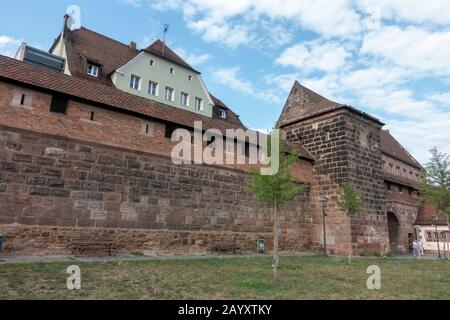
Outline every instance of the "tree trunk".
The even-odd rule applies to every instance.
[[[279,224],[278,209],[276,205],[274,208],[274,233],[273,254],[273,278],[274,282],[278,282],[278,275],[279,255]]]

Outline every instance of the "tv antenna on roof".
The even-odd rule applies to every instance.
[[[164,54],[165,45],[166,35],[168,33],[170,25],[169,27],[169,24],[164,24],[164,28],[163,41],[162,53]]]

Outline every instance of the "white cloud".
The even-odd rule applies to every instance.
[[[281,103],[281,100],[278,94],[278,90],[271,90],[273,91],[259,89],[253,86],[252,82],[240,78],[240,67],[231,67],[229,68],[219,68],[211,70],[212,80],[217,83],[227,86],[235,91],[240,92],[266,102]]]
[[[411,79],[411,73],[409,70],[397,67],[381,66],[370,66],[368,67],[350,71],[344,75],[339,80],[343,90],[355,91],[382,88],[395,87]]]
[[[399,66],[410,68],[419,72],[425,73],[432,72],[439,75],[450,75],[450,31],[434,32],[429,32],[423,29],[411,26],[403,29],[397,26],[388,26],[376,31],[370,32],[364,39],[362,45],[361,52],[385,59]]]
[[[347,59],[351,56],[351,53],[346,50],[343,45],[337,42],[326,42],[322,43],[317,41],[311,41],[304,44],[300,43],[284,50],[282,54],[276,59],[275,63],[284,66],[292,66],[298,69],[309,71],[319,70],[329,72],[335,71],[344,67]]]
[[[174,47],[173,50],[179,55],[188,63],[192,65],[197,65],[201,64],[205,62],[211,58],[210,54],[206,53],[197,55],[187,51],[186,49],[179,47]]]
[[[352,37],[361,30],[360,16],[352,6],[352,0],[336,0],[332,1],[324,0],[256,0],[222,1],[200,0],[172,1],[160,0],[151,2],[152,7],[159,10],[177,10],[182,12],[184,20],[189,29],[201,35],[206,42],[217,42],[235,48],[240,45],[257,46],[266,46],[282,45],[288,43],[292,37],[292,32],[286,31],[291,29],[287,22],[301,28],[307,29],[327,38],[334,37]]]
[[[433,119],[416,121],[408,119],[408,120],[387,119],[387,127],[394,136],[419,162],[423,164],[429,161],[430,155],[428,151],[435,146],[442,152],[450,154],[450,130],[445,129],[450,127],[450,118],[447,114],[447,117],[441,118],[437,117]]]
[[[137,8],[141,8],[142,6],[142,1],[140,0],[120,0],[121,3],[128,5],[130,5]]]
[[[391,19],[393,20],[417,24],[430,23],[441,25],[446,25],[450,24],[450,0],[426,0],[428,1],[418,0],[359,0],[357,3],[360,8],[366,8],[373,7],[378,8],[383,19]]]
[[[4,35],[0,35],[0,54],[6,56],[13,57],[17,51],[21,43],[21,40],[15,39],[11,37]]]
[[[440,107],[445,108],[443,107],[450,108],[450,92],[446,92],[444,93],[435,93],[429,96],[431,97],[428,97]]]

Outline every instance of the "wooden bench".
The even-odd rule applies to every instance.
[[[211,252],[224,253],[231,253],[236,254],[241,253],[241,249],[237,244],[235,241],[220,241],[214,242],[210,248]]]
[[[85,251],[94,251],[103,250],[108,252],[108,256],[115,256],[117,252],[115,243],[112,239],[108,238],[97,238],[93,239],[79,238],[75,238],[71,240],[70,245],[72,249],[72,254],[76,256],[76,257],[80,256],[80,252]]]

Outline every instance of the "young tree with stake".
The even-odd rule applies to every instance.
[[[294,181],[291,172],[292,166],[298,161],[299,155],[297,152],[290,152],[288,155],[284,150],[284,145],[280,138],[279,147],[279,168],[278,172],[272,175],[263,175],[259,170],[253,169],[251,172],[252,184],[248,191],[254,194],[257,201],[271,207],[273,211],[274,221],[273,265],[273,278],[275,282],[278,281],[279,249],[280,228],[279,223],[280,209],[291,201],[302,191],[302,187],[298,186]],[[273,154],[270,147],[272,143],[268,143],[267,155],[272,158],[277,155]],[[269,140],[275,138],[274,136],[268,136]]]

